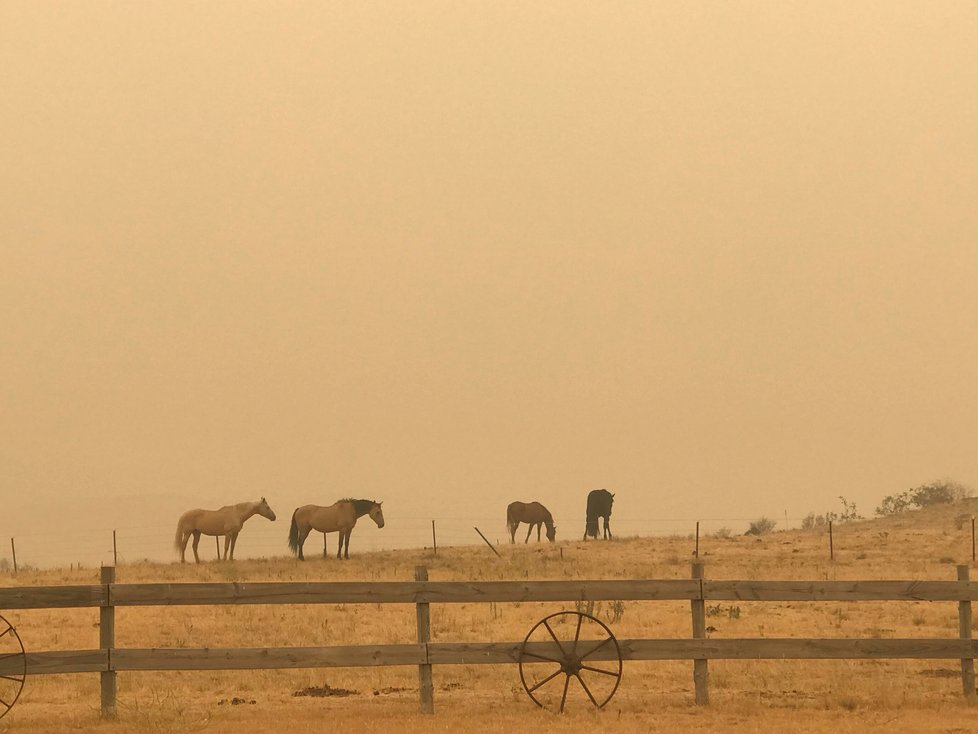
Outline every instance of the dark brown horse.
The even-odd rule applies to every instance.
[[[597,538],[599,517],[604,519],[604,539],[611,539],[610,522],[614,494],[605,489],[597,489],[590,492],[587,499],[586,516],[586,524],[584,540],[588,537]]]
[[[540,541],[541,525],[547,525],[547,537],[550,542],[554,542],[556,530],[551,513],[539,502],[524,503],[520,502],[512,502],[507,509],[507,523],[511,538],[511,543],[515,543],[515,533],[520,523],[527,523],[529,527],[525,542],[527,542],[535,526],[537,530],[538,542]]]
[[[327,507],[308,505],[297,508],[293,513],[288,542],[290,549],[298,556],[299,560],[304,560],[303,545],[311,529],[325,533],[339,531],[337,558],[349,558],[349,541],[352,530],[360,516],[367,515],[382,529],[385,523],[380,502],[361,499],[343,499]]]

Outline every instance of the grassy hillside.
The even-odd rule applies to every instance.
[[[81,730],[114,731],[284,731],[298,727],[350,727],[356,731],[429,731],[431,727],[451,731],[475,726],[490,732],[544,726],[558,731],[612,725],[618,730],[769,731],[971,731],[975,714],[962,700],[956,661],[715,661],[710,664],[712,706],[694,709],[691,663],[625,663],[622,687],[606,709],[597,713],[577,704],[562,718],[535,709],[520,686],[516,666],[435,666],[436,715],[433,720],[417,714],[417,671],[411,667],[282,671],[119,674],[120,721],[112,724],[99,723],[97,674],[30,678],[22,699],[0,725],[11,732]],[[410,580],[417,565],[426,565],[431,579],[688,578],[694,538],[676,537],[500,546],[501,560],[483,546],[404,551],[356,555],[348,561],[280,558],[229,563],[125,565],[117,569],[119,582]],[[847,523],[834,527],[835,561],[829,561],[827,529],[700,539],[700,552],[711,578],[790,579],[954,579],[954,564],[971,561],[971,516],[978,511],[978,501],[970,500],[884,519]],[[118,647],[243,647],[336,645],[413,642],[416,616],[411,605],[293,605],[244,607],[125,608],[117,611]],[[725,603],[708,606],[711,635],[719,637],[956,637],[958,632],[956,603],[824,603]],[[432,606],[433,637],[437,641],[501,641],[521,639],[539,618],[574,604],[512,603]],[[97,610],[7,611],[29,650],[98,648]],[[616,622],[610,601],[594,607],[620,637],[689,637],[688,602],[626,602]],[[3,586],[97,583],[98,569],[71,568],[2,577]],[[293,696],[307,688],[355,690],[349,696]]]

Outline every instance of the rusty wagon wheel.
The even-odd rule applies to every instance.
[[[596,617],[578,612],[565,611],[549,615],[532,627],[521,646],[518,661],[521,681],[530,699],[540,707],[561,712],[565,709],[572,678],[576,679],[575,692],[579,687],[593,706],[600,708],[609,702],[619,686],[622,674],[622,659],[620,646],[609,628]],[[597,631],[597,638],[581,637],[584,630]]]
[[[15,629],[4,617],[0,615],[0,718],[4,717],[17,701],[23,689],[27,670],[25,647]]]

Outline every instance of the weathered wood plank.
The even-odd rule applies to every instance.
[[[28,586],[0,588],[0,610],[47,608],[97,607],[106,605],[106,587],[102,585],[78,585],[76,586]]]
[[[119,606],[254,604],[390,603],[413,603],[418,592],[418,583],[410,582],[256,582],[252,583],[179,583],[113,584],[112,589],[113,603]]]
[[[414,644],[352,646],[266,648],[138,649],[117,649],[112,651],[111,668],[116,671],[265,669],[417,665],[427,662],[424,645]]]
[[[692,580],[654,579],[632,580],[590,580],[513,582],[509,581],[489,582],[430,582],[426,585],[425,594],[430,602],[534,602],[593,600],[686,600],[700,596],[699,583]]]
[[[877,581],[755,581],[732,580],[725,581],[708,580],[703,582],[705,600],[774,601],[879,601],[887,600],[904,601],[910,600],[925,601],[958,601],[978,599],[978,582],[889,580]]]
[[[255,669],[382,666],[433,664],[516,664],[522,643],[514,641],[489,643],[428,643],[426,656],[425,645],[410,644],[321,647],[214,649],[115,649],[111,651],[111,667],[105,650],[92,650],[36,652],[27,654],[28,675],[125,671]],[[956,639],[765,639],[691,639],[619,640],[623,660],[764,659],[958,659],[978,656],[978,641]],[[2,658],[0,662],[0,674],[15,675],[20,672],[20,658]],[[599,662],[615,659],[614,649],[605,645],[586,658]],[[547,656],[554,656],[553,644],[532,642],[526,649]],[[587,652],[597,641],[582,640],[578,652]]]
[[[699,595],[699,584],[688,580],[602,580],[598,581],[386,582],[309,582],[130,584],[115,584],[111,586],[113,604],[121,606],[241,604],[400,603],[457,603],[598,600],[686,600]]]
[[[723,639],[693,640],[687,639],[633,640],[619,640],[623,660],[774,659],[954,659],[973,655],[978,649],[978,643],[956,639],[787,639],[768,638],[764,639]],[[498,664],[517,663],[522,642],[499,642],[495,643],[430,643],[429,658],[432,664]],[[552,643],[532,643],[527,646],[528,651],[547,656],[556,655]],[[612,647],[603,646],[587,658],[596,662],[614,659],[615,653]],[[524,658],[524,663],[540,662],[547,665],[545,660]]]
[[[27,675],[98,672],[108,671],[108,657],[105,650],[79,650],[77,651],[58,651],[30,652],[26,653]],[[0,657],[0,675],[20,675],[23,671],[23,659],[18,655],[8,657]]]

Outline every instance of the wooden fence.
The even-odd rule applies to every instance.
[[[422,712],[433,712],[432,665],[511,664],[518,662],[522,642],[430,642],[430,604],[491,602],[690,601],[692,622],[692,639],[619,639],[623,660],[693,660],[696,704],[708,704],[709,659],[880,659],[887,658],[960,659],[963,695],[976,699],[974,658],[978,656],[978,643],[972,639],[971,602],[978,598],[978,582],[969,581],[968,566],[958,566],[957,581],[749,581],[704,579],[702,561],[694,561],[690,580],[628,580],[431,582],[424,567],[418,567],[415,582],[287,582],[115,584],[115,567],[103,567],[100,585],[0,588],[0,610],[93,607],[100,608],[100,649],[27,653],[28,675],[100,672],[102,715],[115,716],[115,675],[120,671],[259,669],[417,665]],[[115,647],[115,608],[129,606],[259,604],[327,604],[415,603],[418,635],[414,643],[323,647],[119,649]],[[706,639],[705,606],[708,601],[802,602],[809,601],[941,601],[959,603],[959,637],[946,639],[808,639],[804,638]],[[11,672],[11,661],[0,659],[0,675]],[[608,650],[596,652],[593,660],[610,659]]]

